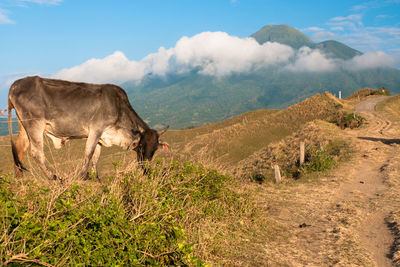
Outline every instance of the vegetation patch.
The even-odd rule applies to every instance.
[[[377,111],[385,113],[385,115],[389,116],[392,120],[397,121],[397,122],[400,121],[400,95],[398,95],[388,98],[381,102],[377,104],[376,109]]]
[[[247,195],[231,190],[235,182],[229,177],[212,170],[188,162],[184,163],[176,162],[166,163],[160,160],[156,164],[149,166],[150,172],[149,178],[136,171],[116,174],[102,184],[72,182],[57,186],[51,189],[40,186],[30,186],[29,191],[20,196],[16,192],[17,186],[11,177],[0,176],[0,227],[5,230],[0,240],[0,261],[6,264],[73,265],[103,266],[108,265],[130,266],[135,265],[204,265],[204,262],[223,256],[225,251],[218,247],[228,230],[240,220],[250,217],[255,210]]]
[[[362,100],[370,96],[390,96],[391,94],[391,92],[384,87],[382,87],[378,89],[364,88],[359,90],[355,92],[346,98],[347,100],[351,100],[355,99]]]
[[[350,152],[350,146],[344,139],[340,138],[339,130],[335,125],[322,121],[314,121],[306,124],[302,129],[277,143],[274,143],[255,153],[247,159],[240,162],[239,167],[234,170],[234,175],[247,179],[249,178],[260,183],[265,182],[274,181],[274,176],[273,165],[277,164],[280,168],[282,175],[288,178],[299,178],[306,173],[322,171],[329,169],[337,163],[349,156]],[[299,163],[300,155],[299,149],[301,140],[306,143],[305,162],[301,167]]]
[[[396,212],[391,212],[391,214],[385,219],[387,224],[389,225],[395,238],[391,248],[391,257],[393,262],[395,266],[400,266],[400,212],[398,211]]]
[[[344,112],[338,116],[331,121],[333,123],[334,123],[342,129],[348,128],[352,129],[361,127],[366,120],[365,119],[365,118],[359,115],[354,112],[349,114],[345,112]]]

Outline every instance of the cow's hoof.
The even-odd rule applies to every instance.
[[[82,177],[83,180],[91,180],[91,178],[89,174],[89,172],[87,172],[85,176],[84,174]]]

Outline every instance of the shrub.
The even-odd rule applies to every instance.
[[[301,170],[305,173],[316,172],[324,171],[329,169],[334,166],[336,162],[332,156],[326,148],[322,147],[320,147],[320,148],[316,150],[311,152],[308,160],[301,166]]]
[[[252,176],[253,180],[258,183],[261,184],[264,182],[266,178],[265,175],[264,175],[260,173],[254,173]]]
[[[344,113],[340,115],[333,120],[332,119],[332,123],[334,123],[340,127],[342,129],[349,128],[351,129],[358,128],[365,122],[365,118],[355,113],[347,114],[348,113]]]
[[[111,265],[129,266],[136,265],[203,265],[202,261],[195,256],[194,245],[198,231],[193,224],[209,216],[217,222],[245,211],[247,206],[244,196],[229,190],[227,185],[233,180],[213,170],[189,163],[174,162],[166,164],[161,161],[149,168],[149,177],[142,175],[135,171],[113,176],[101,185],[80,184],[60,185],[59,190],[54,191],[32,187],[30,191],[22,198],[16,198],[11,189],[10,178],[0,177],[0,227],[6,231],[0,240],[0,263],[20,263],[62,265],[94,265],[98,266]]]

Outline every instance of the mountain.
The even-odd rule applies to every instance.
[[[220,77],[204,75],[201,68],[196,68],[186,73],[176,73],[160,76],[149,73],[138,85],[134,80],[120,85],[126,90],[130,100],[138,114],[153,127],[160,127],[168,125],[175,129],[196,126],[219,121],[230,118],[248,111],[264,108],[273,109],[281,109],[289,106],[315,94],[327,91],[336,95],[340,89],[345,97],[364,87],[379,88],[383,86],[394,93],[400,93],[400,70],[393,68],[370,68],[359,70],[352,70],[340,68],[335,71],[317,72],[303,72],[289,71],[277,66],[257,68],[249,72],[237,73]],[[331,40],[315,43],[299,31],[287,25],[268,25],[251,35],[261,44],[269,41],[285,44],[297,49],[304,46],[320,50],[329,58],[348,60],[363,53],[339,42]]]
[[[362,54],[361,52],[350,47],[344,44],[334,40],[327,40],[329,41],[324,41],[317,44],[314,47],[319,49],[325,53],[325,54],[334,58],[338,58],[346,60],[350,59],[354,57]]]
[[[344,60],[350,59],[357,55],[361,55],[361,52],[350,47],[344,44],[337,41],[331,40],[324,41],[319,43],[315,43],[312,41],[305,35],[296,29],[288,25],[266,25],[258,31],[251,35],[259,44],[263,44],[266,42],[276,42],[290,46],[295,49],[305,46],[312,48],[318,48],[327,55],[335,58],[346,59]]]
[[[305,35],[299,31],[292,27],[288,25],[266,25],[258,31],[251,35],[260,45],[266,42],[276,42],[288,45],[296,49],[298,49],[303,46],[307,46],[310,47],[314,46],[314,42],[313,42]]]

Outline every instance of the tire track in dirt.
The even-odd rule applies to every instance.
[[[370,254],[374,260],[377,266],[393,266],[390,257],[391,248],[394,238],[385,220],[390,214],[391,208],[385,200],[385,196],[390,190],[389,184],[385,182],[385,169],[391,164],[391,160],[398,150],[398,146],[393,146],[397,136],[391,131],[393,128],[393,123],[380,114],[375,111],[375,105],[387,97],[381,97],[370,99],[360,103],[354,109],[367,119],[368,123],[368,127],[364,128],[359,131],[349,132],[353,137],[362,156],[355,171],[347,182],[342,185],[338,198],[360,203],[364,210],[363,215],[365,217],[359,224],[358,232],[361,244]]]

